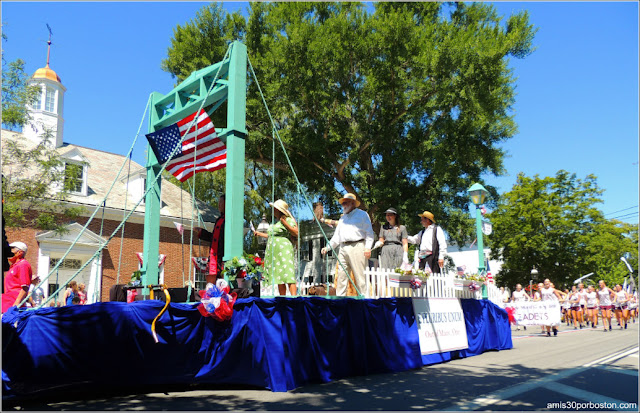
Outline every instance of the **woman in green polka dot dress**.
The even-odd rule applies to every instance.
[[[274,207],[274,217],[278,222],[270,226],[267,234],[253,230],[254,235],[268,239],[265,255],[265,276],[270,284],[272,282],[278,285],[280,295],[286,295],[286,288],[287,284],[292,297],[297,294],[293,246],[289,238],[290,234],[297,238],[298,232],[298,228],[294,219],[288,209],[288,204],[281,199],[269,204]]]

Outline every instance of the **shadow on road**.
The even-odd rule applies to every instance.
[[[243,387],[201,385],[191,386],[171,386],[138,388],[134,393],[123,389],[77,393],[69,392],[17,402],[3,402],[3,410],[14,408],[28,410],[194,410],[243,410],[247,411],[326,410],[379,411],[437,410],[449,406],[458,401],[468,400],[534,379],[556,373],[563,370],[544,370],[516,365],[510,367],[489,365],[465,370],[465,360],[459,360],[454,367],[444,364],[424,367],[420,369],[398,373],[354,377],[324,384],[313,384],[285,393],[274,393],[268,390]],[[520,400],[518,410],[534,409],[537,401]],[[631,396],[635,395],[637,400],[636,390],[626,393]],[[637,389],[637,375],[634,383]]]

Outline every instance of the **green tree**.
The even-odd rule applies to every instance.
[[[535,31],[524,12],[503,19],[490,4],[422,2],[410,3],[375,2],[375,11],[369,14],[362,3],[251,2],[247,21],[237,14],[228,15],[218,3],[205,6],[190,23],[176,27],[163,67],[180,81],[196,70],[222,59],[228,41],[238,38],[246,43],[250,59],[296,172],[308,191],[326,201],[334,209],[336,197],[346,191],[356,193],[374,221],[382,221],[382,211],[394,205],[412,231],[419,227],[415,214],[427,209],[432,211],[454,239],[461,244],[473,238],[473,223],[466,212],[468,203],[466,190],[474,182],[482,182],[482,174],[503,174],[503,151],[498,145],[516,134],[516,127],[510,110],[514,102],[515,79],[508,65],[509,57],[522,58],[532,52],[532,41]],[[247,158],[271,166],[272,127],[253,79],[249,80],[247,104]],[[275,159],[280,184],[291,178],[281,155]],[[224,122],[222,111],[215,123]],[[487,187],[495,198],[495,188]]]
[[[537,268],[542,279],[549,278],[558,287],[568,286],[579,277],[595,271],[593,280],[604,279],[610,283],[622,281],[627,270],[619,259],[624,252],[633,252],[637,264],[637,225],[633,226],[616,221],[606,220],[596,205],[601,202],[602,190],[598,188],[595,176],[589,175],[583,180],[561,169],[554,177],[541,178],[536,174],[532,179],[521,173],[511,191],[502,195],[496,209],[488,215],[493,223],[493,233],[490,237],[493,254],[504,263],[497,276],[497,282],[512,287],[519,283],[527,283],[530,278],[530,272],[533,267]]]
[[[3,184],[2,182],[3,217],[6,221],[6,227],[13,228],[32,227],[44,230],[53,230],[59,233],[65,232],[65,226],[70,220],[74,220],[84,211],[84,207],[73,207],[64,203],[78,178],[81,168],[75,165],[71,168],[66,168],[58,153],[51,145],[52,133],[50,129],[45,128],[41,142],[33,146],[27,146],[21,140],[13,139],[3,139],[2,158]]]
[[[34,146],[28,147],[20,139],[2,138],[2,180],[3,218],[7,227],[18,228],[28,226],[46,230],[65,231],[65,223],[78,217],[84,209],[80,207],[70,207],[62,203],[68,196],[69,191],[80,172],[77,166],[65,169],[57,151],[51,147],[52,131],[44,127],[41,142]],[[2,125],[15,130],[25,126],[31,121],[27,106],[35,101],[40,90],[40,86],[28,84],[29,77],[24,69],[25,62],[20,59],[8,64],[3,60],[2,109]],[[55,188],[57,182],[61,184]]]
[[[2,125],[11,130],[16,130],[21,128],[27,124],[30,119],[27,106],[33,104],[37,99],[40,92],[40,87],[36,85],[28,85],[29,76],[24,69],[25,61],[18,59],[7,64],[3,61],[2,88]]]

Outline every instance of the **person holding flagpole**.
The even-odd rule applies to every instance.
[[[223,193],[218,200],[218,207],[220,214],[219,218],[215,221],[213,232],[210,232],[203,228],[199,227],[194,228],[195,232],[199,239],[211,243],[209,255],[209,269],[208,274],[206,277],[207,283],[215,284],[218,278],[222,278],[222,274],[224,269],[224,264],[223,260],[225,244],[224,234],[225,228],[225,196]]]

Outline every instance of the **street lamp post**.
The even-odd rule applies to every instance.
[[[263,215],[261,221],[256,229],[259,232],[267,234],[269,227],[269,225],[266,219],[266,215]],[[263,254],[263,258],[265,257],[265,253],[267,241],[267,239],[262,237],[258,237],[258,247],[259,251]]]
[[[533,296],[533,291],[532,287],[533,281],[537,281],[538,273],[537,269],[534,267],[531,271],[530,288],[529,292],[531,296],[532,298]]]
[[[477,235],[478,257],[479,260],[478,271],[480,275],[484,275],[486,269],[484,259],[484,251],[482,225],[482,216],[480,208],[489,192],[479,183],[476,183],[467,190],[472,202],[476,207],[476,231]],[[482,292],[482,298],[487,300],[487,287],[483,283]]]

